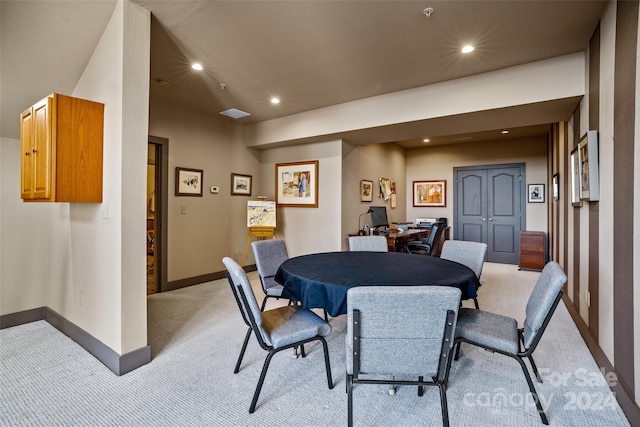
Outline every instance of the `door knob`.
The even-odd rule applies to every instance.
[[[489,221],[493,221],[494,219],[493,218],[489,218]]]
[[[485,222],[486,222],[486,218],[482,218],[482,221]]]

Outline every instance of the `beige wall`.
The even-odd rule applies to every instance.
[[[366,212],[370,206],[386,206],[389,222],[404,222],[406,217],[406,184],[405,149],[394,143],[357,146],[345,142],[343,146],[343,187],[342,210],[342,249],[348,249],[348,234],[355,233],[366,224],[371,224],[370,215],[360,215]],[[392,209],[390,200],[386,201],[378,196],[378,178],[387,178],[396,182],[396,207]],[[360,202],[360,183],[362,179],[373,181],[374,194],[372,202]]]
[[[169,140],[168,234],[167,239],[168,251],[167,280],[173,281],[225,270],[221,260],[225,256],[231,256],[240,261],[246,240],[246,203],[250,198],[246,196],[231,196],[231,172],[252,176],[252,198],[257,197],[260,179],[259,157],[234,141],[236,131],[232,122],[197,111],[190,110],[176,105],[151,104],[149,134]],[[203,169],[203,197],[175,196],[175,167]],[[210,186],[219,186],[219,194],[210,193]]]
[[[260,194],[266,196],[268,200],[275,200],[275,164],[280,163],[314,160],[319,160],[318,173],[319,178],[318,203],[318,208],[290,207],[281,207],[277,209],[277,218],[276,237],[285,239],[290,257],[317,252],[340,251],[342,236],[341,219],[342,181],[342,141],[338,140],[317,143],[300,145],[293,147],[266,150],[261,153]]]
[[[547,145],[545,136],[539,138],[519,139],[473,143],[457,144],[419,148],[407,150],[406,160],[407,176],[406,196],[407,202],[407,217],[408,221],[414,221],[416,217],[447,217],[453,227],[454,184],[453,175],[453,167],[514,163],[526,163],[526,184],[543,183],[548,191],[547,174]],[[413,207],[413,189],[411,185],[413,181],[433,180],[442,180],[446,180],[446,207]],[[543,203],[526,203],[526,229],[536,231],[547,231],[547,219],[546,206],[548,202],[548,196]]]
[[[66,203],[22,203],[19,198],[19,140],[2,139],[2,223],[2,262],[0,315],[47,306],[121,355],[147,346],[145,250],[144,240],[136,237],[145,234],[145,205],[139,201],[146,200],[146,144],[148,108],[148,84],[150,15],[148,11],[128,1],[117,3],[111,19],[91,58],[71,95],[104,103],[105,111],[103,203],[72,204]],[[7,239],[14,231],[18,233],[13,240]],[[103,213],[106,208],[111,212],[107,219]]]

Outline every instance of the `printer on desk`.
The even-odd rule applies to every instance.
[[[437,220],[434,218],[416,218],[415,223],[417,228],[430,228]]]
[[[445,228],[447,227],[447,220],[446,216],[441,218],[416,218],[415,223],[416,227],[419,228],[430,228],[433,224],[437,222],[442,223]]]

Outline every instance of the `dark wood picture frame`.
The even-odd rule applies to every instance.
[[[231,173],[231,195],[251,196],[252,192],[252,176],[243,174]]]
[[[190,168],[176,167],[175,180],[175,196],[182,196],[203,197],[203,169],[194,169]]]
[[[280,207],[299,207],[318,208],[319,186],[319,160],[312,160],[310,161],[304,161],[275,164],[276,204]]]

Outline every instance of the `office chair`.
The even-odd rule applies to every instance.
[[[448,426],[449,422],[446,392],[447,370],[450,366],[449,359],[451,352],[457,314],[460,304],[461,292],[458,288],[434,286],[365,286],[348,289],[347,330],[345,341],[346,353],[346,377],[348,404],[348,427],[353,426],[353,397],[354,385],[361,384],[417,385],[419,396],[423,395],[425,386],[439,386],[443,425]]]
[[[543,424],[548,425],[548,420],[541,404],[525,363],[523,359],[528,358],[538,382],[542,383],[542,379],[539,373],[532,356],[562,296],[562,287],[568,278],[557,262],[551,261],[544,268],[528,300],[523,328],[518,329],[516,319],[475,309],[460,308],[455,334],[455,346],[457,347],[462,343],[468,343],[515,359],[521,367]]]
[[[349,236],[349,251],[365,251],[384,252],[388,252],[388,246],[387,239],[385,236],[376,235],[372,236]]]
[[[484,243],[468,241],[454,240],[446,240],[443,245],[440,258],[450,260],[464,265],[472,269],[480,281],[488,244]],[[479,309],[479,304],[477,298],[474,298],[475,309]]]
[[[434,243],[439,241],[442,230],[442,224],[438,223],[434,223],[431,227],[429,235],[426,239],[415,240],[406,242],[405,247],[405,251],[410,253],[415,254],[431,255],[434,249]]]
[[[285,242],[278,239],[263,240],[253,241],[251,245],[255,260],[258,274],[265,296],[261,306],[261,311],[265,308],[268,298],[273,298],[277,299],[281,298],[283,290],[283,286],[276,282],[274,278],[280,265],[289,258]]]
[[[311,311],[296,305],[289,305],[271,310],[265,311],[260,310],[248,278],[242,267],[231,258],[225,257],[223,262],[227,270],[228,280],[245,323],[248,329],[233,373],[238,373],[252,331],[261,348],[268,352],[248,411],[253,414],[272,357],[277,353],[285,349],[300,347],[302,356],[306,357],[304,344],[313,341],[320,341],[324,350],[325,365],[329,389],[333,388],[328,348],[325,338],[331,331],[331,325]]]

